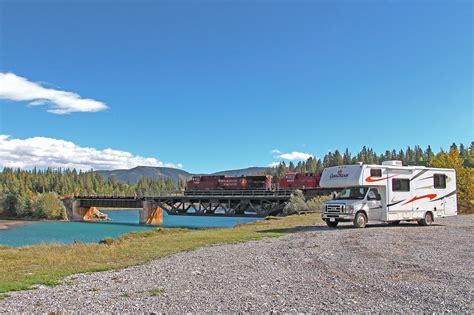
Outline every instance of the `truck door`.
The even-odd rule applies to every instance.
[[[371,188],[370,188],[367,194],[367,203],[369,210],[368,217],[369,215],[369,221],[375,220],[376,221],[380,221],[384,220],[384,210],[382,198],[384,198],[383,195],[378,188],[373,187]]]

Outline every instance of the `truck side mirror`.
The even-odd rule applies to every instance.
[[[371,191],[368,193],[367,200],[381,200],[381,196],[380,194],[376,192]]]

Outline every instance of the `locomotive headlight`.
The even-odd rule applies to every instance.
[[[346,212],[351,213],[354,211],[354,206],[352,205],[346,205],[345,210],[346,208]]]

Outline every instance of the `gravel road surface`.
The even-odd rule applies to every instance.
[[[62,285],[51,287],[38,286],[35,290],[12,293],[0,302],[0,312],[165,312],[169,313],[198,312],[324,312],[437,312],[474,313],[473,298],[473,238],[474,216],[460,216],[438,220],[435,226],[423,227],[411,223],[398,226],[373,225],[361,230],[343,225],[333,230],[322,225],[299,227],[286,236],[230,245],[212,246],[159,259],[147,264],[116,271],[76,275],[65,278]]]

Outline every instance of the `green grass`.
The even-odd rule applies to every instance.
[[[158,296],[162,294],[163,292],[164,294],[164,289],[162,288],[153,288],[148,291],[150,296]]]
[[[162,228],[143,232],[134,232],[126,234],[108,245],[96,244],[79,244],[61,245],[57,244],[28,246],[19,248],[7,247],[0,247],[0,293],[27,289],[33,284],[56,285],[60,279],[68,275],[79,273],[101,271],[120,268],[144,263],[150,260],[180,252],[193,250],[200,247],[216,244],[241,242],[260,239],[264,237],[278,237],[286,234],[293,228],[304,225],[310,225],[320,220],[320,214],[308,214],[260,221],[229,228],[194,230],[184,229],[166,229]]]

